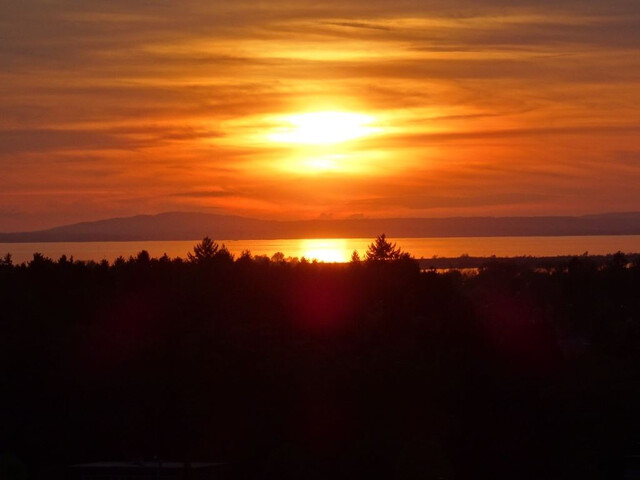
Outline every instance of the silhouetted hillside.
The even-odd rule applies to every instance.
[[[382,231],[393,237],[458,237],[481,236],[557,236],[580,235],[631,235],[640,234],[640,213],[619,213],[573,217],[479,217],[363,219],[288,221],[271,221],[232,216],[201,213],[172,212],[155,215],[144,215],[75,224],[41,231],[17,233],[0,233],[0,242],[98,241],[151,240],[191,240],[201,238],[206,235],[219,239],[330,238],[369,238]]]
[[[2,381],[0,420],[0,467],[20,464],[32,480],[66,479],[66,465],[109,459],[218,460],[229,462],[234,479],[476,478],[532,480],[621,478],[625,455],[636,453],[640,420],[640,265],[618,252],[599,265],[587,256],[561,260],[544,272],[513,262],[490,260],[475,274],[420,272],[415,261],[395,249],[370,249],[370,260],[341,264],[290,262],[245,254],[234,259],[225,249],[207,240],[198,245],[189,259],[152,258],[145,252],[112,264],[48,259],[37,253],[28,265],[13,265],[10,258],[0,259],[0,377]]]

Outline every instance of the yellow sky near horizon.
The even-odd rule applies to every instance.
[[[173,2],[10,1],[0,22],[0,63],[0,106],[0,231],[26,230],[107,217],[180,210],[217,212],[274,219],[364,216],[548,215],[640,210],[640,79],[639,34],[640,6],[630,1],[596,2],[466,2],[357,1],[343,2],[241,1],[223,5],[202,1]]]

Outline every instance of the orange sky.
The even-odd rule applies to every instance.
[[[640,210],[640,3],[633,1],[457,1],[233,1],[29,1],[7,0],[0,21],[0,231],[27,230],[86,220],[175,210],[227,213],[266,218],[298,218],[371,216],[546,215]]]

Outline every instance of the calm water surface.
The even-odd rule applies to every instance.
[[[578,236],[556,237],[506,237],[398,238],[392,239],[402,248],[418,258],[445,257],[457,257],[463,254],[474,256],[519,256],[524,255],[539,256],[578,255],[588,252],[592,254],[603,254],[621,251],[628,253],[640,251],[640,235],[627,236]],[[86,242],[52,243],[0,243],[0,255],[11,252],[15,263],[31,260],[34,251],[55,259],[64,254],[78,260],[113,260],[120,256],[127,258],[145,249],[154,257],[166,254],[170,257],[184,257],[200,239],[189,241]],[[292,239],[270,240],[221,240],[233,254],[239,254],[244,250],[249,250],[255,255],[272,255],[277,252],[283,252],[286,257],[302,257],[330,262],[349,261],[352,252],[356,250],[363,256],[372,238],[350,238],[346,239]]]

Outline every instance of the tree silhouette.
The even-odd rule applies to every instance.
[[[52,265],[55,263],[49,258],[38,252],[37,252],[33,254],[33,259],[29,262],[29,266],[36,268],[41,267]]]
[[[281,263],[285,262],[286,258],[283,252],[277,251],[279,252],[276,252],[272,255],[271,260],[272,262]]]
[[[205,263],[209,261],[215,257],[219,250],[219,245],[206,235],[202,241],[194,246],[194,253],[189,252],[187,255],[190,262],[200,264]]]
[[[366,258],[369,261],[387,261],[398,260],[409,256],[408,254],[403,252],[397,245],[386,240],[386,235],[383,233],[376,238],[368,247]]]
[[[141,250],[138,254],[136,258],[136,262],[139,264],[148,264],[150,261],[150,255],[148,251],[146,250]]]
[[[5,258],[0,259],[0,266],[5,266],[9,267],[13,266],[12,255],[9,253],[8,253],[3,257]]]

